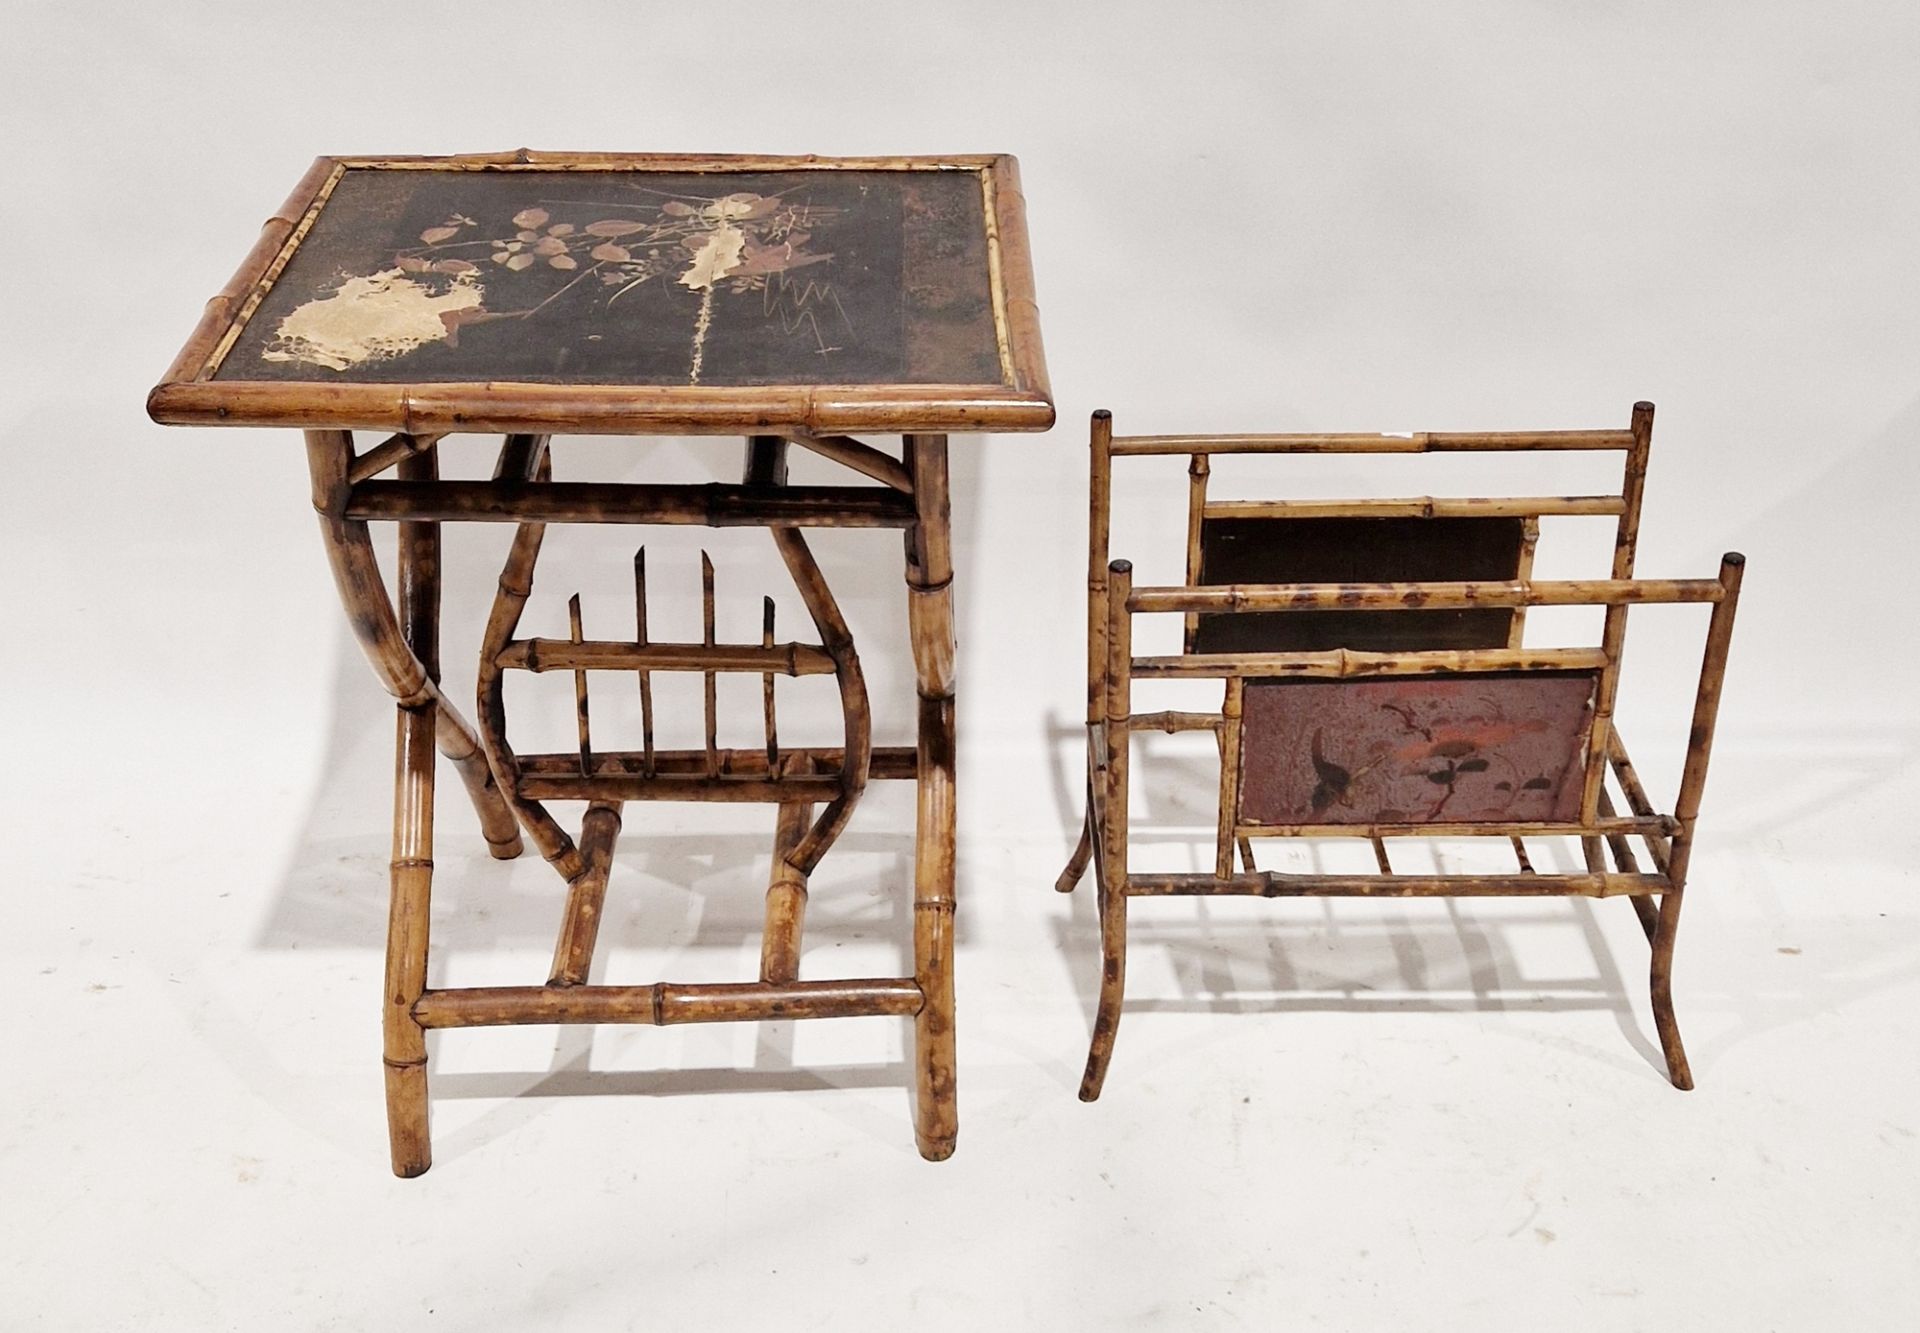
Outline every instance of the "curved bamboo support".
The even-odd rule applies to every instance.
[[[433,705],[434,737],[440,752],[455,765],[477,814],[492,857],[510,860],[522,851],[519,827],[476,735],[440,689],[436,676],[408,644],[379,568],[367,524],[342,517],[353,451],[350,431],[314,430],[305,432],[314,496],[327,556],[354,634],[384,687],[403,709]]]
[[[1126,958],[1127,897],[1131,888],[1127,868],[1128,774],[1130,751],[1130,686],[1131,622],[1125,606],[1133,575],[1130,561],[1115,560],[1109,566],[1106,691],[1104,726],[1107,750],[1104,821],[1099,831],[1103,867],[1097,884],[1102,948],[1102,972],[1098,1005],[1079,1097],[1085,1102],[1097,1099],[1102,1089],[1122,1012]]]
[[[822,573],[801,533],[795,528],[773,528],[772,536],[825,648],[834,661],[845,723],[845,755],[840,773],[840,791],[825,807],[811,828],[784,859],[804,877],[808,875],[844,829],[868,782],[872,754],[870,705],[853,638]]]
[[[513,636],[532,587],[533,572],[544,537],[545,524],[528,521],[517,528],[498,582],[496,595],[482,639],[476,686],[480,738],[495,772],[511,776],[518,773],[517,761],[507,737],[504,703],[502,653]],[[511,781],[503,791],[506,803],[544,856],[569,883],[580,876],[586,865],[573,840],[538,801],[519,796]],[[511,454],[515,466],[529,468],[532,480],[545,480],[552,473],[544,437],[510,437],[502,462]]]
[[[1065,866],[1055,882],[1056,891],[1062,893],[1072,893],[1084,876],[1093,859],[1093,792],[1090,784],[1085,795],[1087,808],[1078,839]]]

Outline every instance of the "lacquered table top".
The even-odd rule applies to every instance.
[[[1041,429],[1052,422],[1016,166],[1010,157],[860,159],[545,155],[525,152],[489,158],[321,159],[275,218],[149,403],[156,420],[181,423],[456,429],[702,430],[788,425],[825,430]]]

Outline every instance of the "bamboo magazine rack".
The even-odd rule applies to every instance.
[[[1097,1011],[1080,1097],[1091,1101],[1101,1092],[1122,1010],[1130,900],[1172,895],[1338,896],[1542,895],[1627,896],[1650,942],[1652,1008],[1670,1079],[1682,1090],[1693,1084],[1670,993],[1674,946],[1744,566],[1742,555],[1726,554],[1715,579],[1636,579],[1634,566],[1654,407],[1637,403],[1626,429],[1389,435],[1113,436],[1109,413],[1093,414],[1088,592],[1087,812],[1080,840],[1055,887],[1067,893],[1094,868],[1103,963]],[[1624,462],[1619,491],[1594,495],[1222,502],[1209,498],[1210,457],[1235,454],[1519,453],[1555,450],[1617,452]],[[1614,715],[1630,606],[1695,602],[1710,608],[1682,775],[1670,813],[1656,809],[1622,742]],[[1212,732],[1221,756],[1213,866],[1209,873],[1145,873],[1128,868],[1131,740],[1142,732]],[[1130,561],[1109,559],[1112,461],[1158,455],[1188,456],[1186,581],[1177,587],[1135,586]],[[1590,515],[1615,520],[1611,567],[1603,578],[1549,582],[1531,577],[1541,518]],[[1470,836],[1509,840],[1515,867],[1507,873],[1396,874],[1387,848],[1394,838]],[[1378,874],[1283,873],[1255,867],[1254,838],[1367,838]],[[1528,607],[1604,607],[1597,643],[1578,647],[1529,648],[1523,637]],[[1134,681],[1216,679],[1224,686],[1219,712],[1133,712]],[[1184,617],[1182,652],[1165,656],[1134,655],[1133,620],[1146,614]],[[1576,838],[1586,867],[1576,874],[1536,868],[1525,838]]]

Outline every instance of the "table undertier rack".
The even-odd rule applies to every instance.
[[[481,741],[522,826],[569,883],[568,901],[548,985],[567,988],[587,982],[623,802],[633,800],[768,802],[779,804],[760,981],[795,982],[809,875],[843,830],[869,779],[872,751],[869,700],[851,633],[801,532],[775,527],[771,534],[814,624],[819,643],[775,642],[775,603],[764,598],[760,644],[717,643],[715,572],[707,553],[701,555],[702,640],[698,643],[655,642],[649,634],[646,548],[633,556],[635,638],[629,641],[586,640],[579,594],[569,599],[569,639],[513,638],[532,587],[545,524],[522,523],[510,548],[482,646],[478,691]],[[573,753],[517,756],[507,739],[503,681],[510,670],[572,672],[579,748]],[[830,674],[838,684],[846,738],[841,748],[781,750],[777,734],[776,677]],[[630,669],[637,677],[643,732],[641,752],[596,753],[592,744],[589,673]],[[656,672],[694,672],[704,677],[704,748],[692,751],[655,749],[652,677]],[[753,673],[762,677],[764,747],[750,752],[718,748],[717,679],[723,673]],[[552,799],[589,801],[578,845],[568,836],[542,803]],[[749,477],[759,486],[785,483],[765,446],[750,454]],[[535,463],[535,481],[550,481],[550,463],[542,450]],[[751,478],[756,461],[765,475]]]

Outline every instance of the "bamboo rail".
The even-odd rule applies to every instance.
[[[1620,496],[1505,497],[1432,497],[1295,500],[1217,501],[1204,505],[1203,519],[1364,517],[1517,517],[1615,515],[1623,513],[1623,502]],[[1197,570],[1190,570],[1189,582],[1198,582]]]
[[[843,795],[847,781],[844,773],[812,774],[788,773],[758,777],[720,773],[715,750],[714,772],[682,775],[666,772],[611,772],[599,765],[589,774],[579,773],[577,761],[573,773],[523,773],[513,781],[514,790],[524,800],[694,801],[736,803],[832,802]]]
[[[1128,610],[1138,613],[1177,612],[1229,613],[1302,611],[1335,609],[1392,611],[1492,607],[1664,604],[1718,602],[1724,593],[1719,580],[1618,580],[1588,580],[1373,583],[1305,583],[1137,588],[1129,599]]]
[[[1442,452],[1551,451],[1625,451],[1633,446],[1631,430],[1571,430],[1536,432],[1413,432],[1402,434],[1347,433],[1226,435],[1145,435],[1112,437],[1111,455],[1116,457],[1173,454],[1283,454],[1287,453],[1392,454]]]
[[[1239,835],[1270,838],[1350,837],[1375,835],[1391,837],[1563,836],[1622,834],[1666,836],[1678,829],[1678,821],[1672,816],[1652,814],[1646,816],[1598,817],[1590,821],[1502,821],[1395,823],[1346,823],[1267,825],[1242,822],[1235,827]]]
[[[1136,714],[1131,718],[1130,729],[1135,732],[1154,731],[1172,734],[1179,732],[1202,730],[1220,730],[1224,724],[1223,715],[1198,712],[1167,710],[1153,713]]]
[[[371,520],[410,518],[493,522],[685,524],[715,527],[907,527],[914,521],[911,501],[890,490],[856,486],[794,487],[772,494],[726,483],[689,484],[457,482],[372,481],[353,486],[343,512],[348,519]]]
[[[1521,873],[1516,875],[1296,874],[1268,871],[1223,877],[1204,874],[1135,873],[1128,877],[1126,892],[1131,896],[1213,895],[1277,897],[1300,896],[1410,897],[1419,896],[1610,896],[1664,892],[1670,887],[1666,877],[1655,875]]]
[[[1375,652],[1341,649],[1279,654],[1226,653],[1139,657],[1131,658],[1130,674],[1137,679],[1198,679],[1248,677],[1350,678],[1475,672],[1597,669],[1607,664],[1605,653],[1595,649],[1564,648],[1560,649],[1494,649]]]
[[[632,643],[616,641],[533,639],[511,641],[496,657],[497,666],[534,672],[631,670],[701,672],[726,671],[774,674],[792,677],[833,674],[836,668],[832,656],[819,646],[797,643],[751,645],[715,644]]]
[[[720,777],[765,777],[785,771],[802,772],[821,777],[835,777],[844,769],[846,751],[841,747],[787,747],[774,765],[762,749],[720,748],[714,755]],[[657,774],[671,776],[707,776],[709,759],[704,748],[695,750],[615,751],[596,751],[594,773],[639,776]],[[917,775],[917,749],[911,746],[872,747],[868,769],[871,780],[914,780]],[[571,753],[516,755],[516,770],[523,776],[579,776],[578,755]]]
[[[568,987],[505,986],[426,991],[413,1006],[413,1018],[424,1029],[513,1025],[626,1023],[659,1026],[685,1023],[788,1020],[865,1016],[917,1016],[923,1006],[921,992],[910,978],[807,982],[616,985],[587,985]]]

